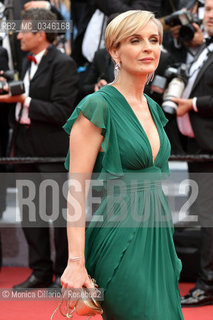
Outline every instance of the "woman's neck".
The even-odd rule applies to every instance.
[[[113,83],[113,86],[116,88],[128,99],[142,103],[144,99],[144,88],[146,84],[147,78],[147,76],[141,77],[125,77],[121,75],[120,75],[117,81]]]

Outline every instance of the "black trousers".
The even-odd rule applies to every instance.
[[[190,179],[194,180],[197,184],[198,188],[198,195],[196,200],[193,204],[191,208],[191,213],[197,215],[198,215],[198,220],[201,226],[201,251],[200,268],[200,272],[196,284],[198,288],[210,291],[213,293],[213,162],[194,162],[188,163],[189,173]],[[208,154],[209,152],[203,150],[199,147],[194,139],[188,139],[188,146],[187,151],[192,154]]]
[[[41,279],[50,280],[52,279],[53,273],[59,276],[62,274],[67,264],[68,252],[66,226],[66,222],[62,215],[62,209],[66,210],[66,195],[62,196],[62,189],[67,177],[63,164],[44,164],[40,165],[34,164],[32,165],[19,165],[16,169],[16,181],[18,189],[19,204],[21,217],[22,217],[22,226],[25,237],[29,247],[29,265],[35,275]],[[53,227],[54,236],[55,258],[52,260],[50,234],[50,224],[47,218],[51,218]],[[51,214],[55,212],[54,216]]]

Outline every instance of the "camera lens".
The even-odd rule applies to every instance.
[[[182,41],[187,42],[191,41],[192,40],[194,36],[195,30],[193,26],[194,25],[189,24],[182,26],[180,29],[179,33],[179,37]]]
[[[165,24],[171,27],[173,27],[181,24],[179,19],[178,16],[174,17],[175,16],[173,16],[165,18]]]
[[[175,116],[176,115],[176,111],[177,107],[176,103],[170,100],[171,101],[165,101],[162,105],[162,109],[163,107],[164,112],[172,116]]]
[[[183,80],[177,77],[176,77],[174,78],[173,78],[168,87],[166,91],[164,92],[163,99],[162,107],[165,112],[171,115],[175,115],[176,113],[177,105],[173,100],[172,102],[172,98],[180,98],[182,94],[185,87],[185,84]]]

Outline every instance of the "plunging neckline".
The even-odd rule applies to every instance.
[[[152,113],[152,109],[149,104],[148,100],[147,100],[147,104],[151,115],[154,123],[156,127],[157,132],[159,137],[160,145],[157,153],[155,159],[153,157],[153,153],[152,146],[150,142],[147,134],[138,118],[136,114],[130,105],[127,100],[121,92],[116,88],[112,85],[109,84],[108,86],[114,88],[118,93],[124,100],[130,111],[137,122],[147,141],[147,142],[150,152],[152,160],[152,165],[155,166],[156,161],[159,155],[161,149],[161,145],[162,143],[161,138],[160,129],[157,124],[156,118],[153,112]],[[145,93],[144,95],[146,99],[147,99],[147,95]]]

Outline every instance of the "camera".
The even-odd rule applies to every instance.
[[[165,71],[164,76],[162,76],[156,75],[152,83],[151,88],[151,93],[157,93],[157,94],[162,96],[162,107],[165,113],[166,113],[171,116],[175,116],[176,114],[177,105],[173,100],[172,102],[172,98],[181,98],[183,92],[185,88],[185,86],[187,82],[186,69],[186,65],[184,64],[176,64],[176,65],[168,67]]]
[[[177,25],[181,25],[181,27],[179,33],[179,39],[184,42],[188,42],[192,40],[194,36],[195,30],[194,26],[191,24],[195,23],[199,25],[201,24],[201,21],[190,11],[182,9],[182,10],[177,11],[168,16],[164,18],[164,24],[170,27],[173,27]]]
[[[1,73],[0,76],[5,78],[7,80],[5,81],[0,81],[0,95],[6,94],[9,92],[10,95],[13,96],[23,94],[25,91],[25,89],[23,81],[19,81],[17,72],[16,72],[12,70],[8,70]],[[8,88],[8,91],[4,90],[5,86],[9,87]]]

